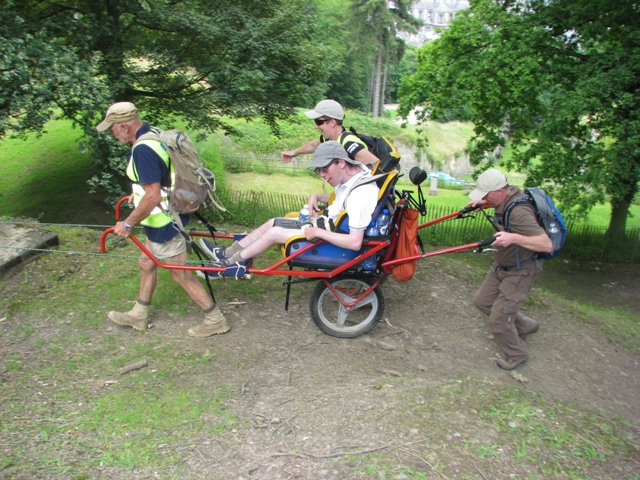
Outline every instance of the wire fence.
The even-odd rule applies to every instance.
[[[569,232],[564,248],[558,258],[568,258],[577,260],[598,261],[610,263],[640,263],[640,229],[628,229],[624,236],[615,238],[615,245],[605,236],[606,228],[573,223],[568,225]],[[233,191],[219,189],[217,193],[221,202],[229,211],[221,213],[222,220],[254,228],[271,218],[281,216],[290,212],[298,212],[307,199],[307,195],[299,195],[253,191]],[[452,219],[420,230],[419,234],[425,245],[454,246],[491,238],[494,232],[492,227],[482,214],[464,218]],[[439,206],[427,206],[426,216],[420,218],[420,224],[452,213],[451,209]]]
[[[222,156],[225,170],[232,173],[251,172],[266,174],[271,174],[279,172],[283,173],[296,175],[305,174],[311,175],[312,173],[309,169],[312,159],[312,155],[301,155],[292,159],[289,163],[284,163],[281,157],[265,157],[225,155]]]

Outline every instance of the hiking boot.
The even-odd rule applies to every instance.
[[[201,238],[199,242],[201,247],[205,253],[211,257],[214,261],[219,262],[223,261],[225,258],[225,252],[226,248],[225,246],[217,245],[212,242],[208,241],[203,238]]]
[[[527,336],[528,335],[534,334],[539,331],[540,327],[540,325],[537,321],[536,324],[530,331],[523,333],[519,334],[520,338],[523,338]]]
[[[536,333],[540,329],[540,324],[536,321],[525,315],[519,312],[515,315],[515,325],[519,335],[522,339],[525,336]]]
[[[528,356],[524,355],[526,356],[515,359],[502,359],[497,361],[497,366],[505,370],[513,370],[519,366],[523,364],[528,360]]]
[[[145,331],[147,327],[150,305],[143,305],[136,301],[135,305],[131,311],[123,313],[112,311],[108,312],[108,318],[115,323],[119,325],[132,327],[134,330]]]
[[[211,312],[205,314],[205,318],[202,323],[188,330],[188,335],[192,337],[201,338],[205,338],[213,335],[226,333],[231,329],[225,317],[216,305]]]

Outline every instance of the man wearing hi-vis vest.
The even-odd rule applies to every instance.
[[[127,155],[128,163],[126,171],[127,176],[133,183],[133,192],[131,198],[135,208],[125,220],[116,223],[114,229],[116,235],[127,238],[135,225],[143,225],[147,238],[145,245],[159,260],[163,260],[168,264],[184,264],[187,259],[186,241],[173,225],[170,216],[165,214],[159,205],[168,200],[162,187],[170,187],[173,181],[168,154],[161,143],[152,139],[135,141],[150,130],[150,125],[140,119],[135,105],[129,102],[114,103],[107,111],[105,118],[97,127],[98,131],[110,130],[111,134],[123,144],[131,147]],[[204,312],[204,322],[188,330],[189,336],[202,338],[227,332],[230,328],[225,317],[207,293],[203,285],[195,278],[190,270],[170,269],[172,278]],[[157,281],[157,267],[144,253],[139,257],[140,279],[139,295],[132,310],[123,313],[114,311],[108,313],[109,319],[120,325],[132,327],[134,330],[143,331],[147,329],[151,301]],[[189,221],[189,215],[180,215],[183,225]]]

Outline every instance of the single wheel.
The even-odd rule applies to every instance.
[[[310,301],[310,312],[314,321],[321,330],[331,336],[342,338],[354,338],[371,330],[379,321],[384,311],[385,303],[383,292],[378,286],[373,290],[349,311],[340,303],[332,291],[326,286],[324,282],[320,281],[312,293]],[[339,277],[329,280],[332,286],[346,302],[353,302],[371,286],[363,279]]]

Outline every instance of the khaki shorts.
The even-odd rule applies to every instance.
[[[151,247],[151,250],[157,259],[164,259],[176,256],[186,251],[186,242],[182,235],[178,233],[175,237],[168,241],[163,243],[158,243],[148,240]]]

